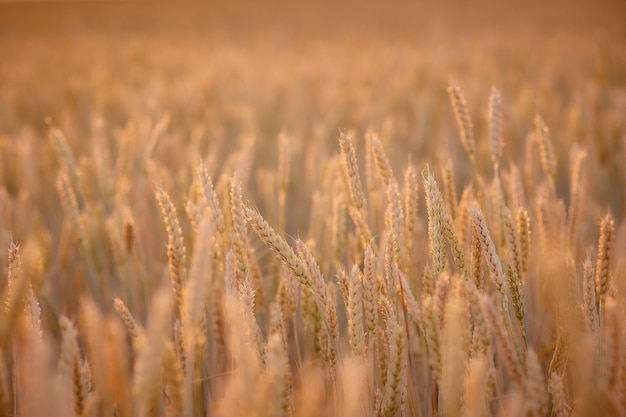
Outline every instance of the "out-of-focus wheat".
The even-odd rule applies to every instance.
[[[285,416],[510,416],[623,415],[626,408],[626,332],[619,326],[624,318],[624,182],[621,74],[626,73],[619,35],[604,43],[602,8],[575,4],[565,12],[548,3],[540,8],[556,36],[510,26],[495,6],[480,24],[446,26],[447,13],[436,26],[422,24],[409,3],[390,8],[366,4],[349,14],[322,4],[293,13],[291,5],[276,3],[244,15],[191,4],[198,15],[173,32],[137,22],[132,31],[138,42],[129,42],[123,24],[113,38],[96,23],[73,25],[83,12],[77,9],[61,17],[52,6],[34,34],[14,22],[2,26],[0,76],[0,260],[0,416]],[[0,25],[38,4],[0,9]],[[175,27],[180,16],[165,4],[148,13],[165,13]],[[447,73],[463,78],[448,84],[448,103],[445,88]],[[324,30],[313,24],[319,16],[324,16]],[[429,6],[418,11],[430,21]],[[368,14],[366,31],[359,15]],[[585,9],[585,19],[572,19]]]
[[[474,135],[473,125],[466,102],[465,98],[459,86],[455,83],[451,83],[447,90],[449,94],[456,118],[460,134],[461,141],[472,163],[476,162],[475,161],[476,145]]]

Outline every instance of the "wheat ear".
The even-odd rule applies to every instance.
[[[350,340],[350,344],[352,352],[355,356],[360,356],[364,354],[365,350],[365,344],[363,312],[363,295],[361,273],[357,265],[354,265],[350,274],[348,293],[348,324]]]
[[[366,246],[371,240],[371,232],[367,222],[367,208],[365,204],[365,200],[354,147],[351,137],[342,131],[338,140],[342,156],[342,164],[352,204],[349,211],[352,218],[359,231],[363,245]]]
[[[615,225],[610,212],[602,219],[600,226],[600,234],[598,244],[598,250],[596,264],[596,273],[595,277],[596,283],[596,290],[600,303],[602,304],[609,289],[610,284],[609,280],[610,276],[610,269],[615,239]]]
[[[133,384],[133,394],[137,415],[155,415],[160,405],[161,395],[161,389],[165,371],[163,366],[172,327],[171,323],[172,303],[171,298],[165,289],[161,289],[154,295],[151,305],[145,339],[138,343],[134,369]]]
[[[488,392],[490,359],[486,353],[471,359],[468,365],[468,371],[464,381],[464,391],[463,395],[464,417],[481,417],[489,414],[489,397]]]
[[[506,280],[500,259],[497,254],[494,244],[492,240],[484,218],[479,208],[472,208],[471,211],[472,217],[473,231],[476,235],[481,246],[481,250],[489,270],[490,276],[503,298],[503,302],[506,302],[507,294],[508,292]]]
[[[376,331],[378,318],[377,315],[378,310],[377,305],[377,298],[378,294],[377,287],[378,282],[375,269],[376,267],[375,263],[376,259],[371,244],[365,249],[364,259],[363,282],[363,301],[366,327],[372,341],[374,332]]]
[[[455,83],[451,83],[447,90],[449,94],[456,118],[459,130],[461,141],[472,163],[475,163],[475,158],[476,146],[474,138],[473,126],[466,102],[463,94],[459,86]]]
[[[441,354],[440,331],[440,323],[434,311],[434,296],[430,295],[426,295],[422,301],[422,315],[424,323],[424,331],[428,353],[428,363],[430,367],[438,382],[441,382]]]
[[[60,376],[62,377],[67,387],[71,389],[72,401],[76,415],[81,416],[85,409],[85,402],[87,395],[86,388],[81,382],[81,361],[76,329],[71,321],[66,316],[61,316],[59,323],[61,330],[61,349],[58,367]]]
[[[128,332],[134,340],[135,339],[144,335],[144,331],[140,324],[138,324],[124,302],[118,297],[114,297],[114,308],[118,313]]]
[[[443,201],[435,180],[430,172],[424,179],[424,186],[426,197],[426,201],[428,217],[428,230],[431,256],[432,258],[432,274],[435,279],[442,273],[445,267],[444,236],[444,210]]]
[[[502,311],[495,306],[493,300],[484,295],[480,295],[480,303],[482,310],[486,317],[490,325],[492,333],[496,341],[501,358],[513,382],[521,388],[524,384],[524,378],[526,374],[523,363],[514,344],[512,336],[503,319],[502,315]]]
[[[385,394],[382,406],[382,416],[389,417],[395,416],[402,407],[403,398],[405,397],[406,385],[406,368],[407,364],[406,355],[406,346],[404,328],[400,325],[390,325],[386,331],[389,349],[389,362],[387,366],[387,374],[385,386]]]
[[[303,285],[310,288],[313,286],[312,280],[302,260],[297,256],[293,250],[288,244],[269,224],[261,215],[257,210],[249,208],[244,208],[247,220],[255,232],[264,243],[269,246],[276,255],[285,265],[297,280]]]
[[[588,257],[583,266],[583,274],[582,278],[583,290],[583,302],[582,307],[585,320],[588,329],[597,334],[599,327],[599,319],[597,305],[597,297],[595,285],[594,270],[593,264]]]
[[[492,163],[493,161],[494,171],[496,176],[498,175],[500,160],[502,156],[503,150],[502,124],[501,103],[501,96],[499,91],[493,85],[489,102],[489,147]]]
[[[456,219],[458,215],[458,207],[457,194],[455,182],[454,167],[452,159],[448,158],[445,163],[441,166],[441,170],[443,183],[445,205],[448,213],[452,219]]]
[[[460,412],[462,403],[463,387],[462,382],[466,373],[470,341],[469,331],[470,327],[470,320],[468,306],[462,292],[462,282],[457,281],[457,285],[446,304],[444,323],[445,323],[442,334],[442,386],[441,384],[443,402],[442,407],[444,416],[457,416]]]
[[[176,212],[176,210],[170,197],[160,186],[156,191],[156,197],[161,208],[166,228],[168,239],[167,251],[170,276],[174,296],[179,310],[182,306],[183,301],[182,294],[182,289],[187,277],[186,252],[182,232]]]
[[[535,117],[535,139],[537,142],[539,148],[541,164],[545,174],[548,178],[551,191],[554,192],[555,188],[556,163],[556,159],[552,142],[551,142],[548,128],[545,124],[541,116],[537,115]]]
[[[412,255],[411,251],[415,244],[415,240],[419,219],[418,215],[419,213],[419,182],[417,173],[412,165],[409,165],[404,174],[404,209],[407,251]]]
[[[548,411],[548,398],[545,381],[539,359],[533,349],[529,347],[526,357],[526,377],[524,381],[524,388],[526,415],[530,417],[541,417],[547,415]]]
[[[234,251],[234,278],[235,282],[241,284],[247,279],[249,270],[248,253],[247,226],[242,198],[241,184],[236,177],[231,178],[230,197],[230,201],[231,215],[233,230],[231,243]]]
[[[348,184],[352,203],[359,209],[363,208],[365,204],[365,201],[362,188],[354,146],[351,138],[348,134],[341,132],[339,139],[339,144],[341,151],[344,171],[348,180]]]
[[[385,189],[389,187],[390,182],[394,177],[390,162],[385,152],[381,141],[376,133],[368,132],[369,140],[370,141],[372,154],[374,159],[377,173]]]
[[[552,406],[553,404],[552,412],[555,417],[567,417],[571,415],[571,409],[568,405],[566,401],[566,397],[563,378],[559,375],[557,373],[553,373],[550,378],[549,381],[548,389],[552,397]]]

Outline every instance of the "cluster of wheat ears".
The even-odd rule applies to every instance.
[[[557,163],[549,129],[539,115],[527,137],[525,159],[516,162],[510,155],[505,168],[500,93],[492,88],[488,115],[488,161],[481,161],[470,113],[460,88],[452,82],[448,90],[466,157],[472,166],[459,194],[453,159],[418,167],[409,163],[403,171],[391,164],[384,148],[393,146],[393,136],[369,131],[361,141],[351,130],[339,133],[335,155],[325,164],[322,188],[313,196],[307,240],[287,236],[289,192],[304,185],[290,160],[293,146],[288,131],[278,137],[277,167],[258,181],[258,193],[275,207],[275,213],[262,213],[246,194],[253,159],[252,138],[243,142],[214,183],[204,160],[197,161],[187,197],[176,202],[148,157],[169,125],[167,116],[145,130],[148,139],[145,151],[129,151],[127,164],[140,164],[156,197],[144,205],[160,209],[163,220],[149,226],[167,233],[167,242],[144,242],[134,212],[124,206],[105,219],[62,130],[49,125],[48,136],[60,168],[55,180],[67,225],[57,245],[65,247],[56,269],[74,271],[75,278],[57,284],[72,306],[60,312],[52,301],[41,302],[43,243],[51,237],[39,228],[20,246],[18,235],[8,248],[8,268],[0,325],[0,415],[153,416],[231,415],[296,416],[436,416],[556,416],[623,415],[626,411],[626,329],[619,323],[624,317],[625,300],[614,279],[616,230],[610,210],[593,226],[592,241],[581,230],[589,206],[584,171],[587,151],[575,147],[570,158],[568,203],[557,193]],[[167,256],[168,270],[159,278],[145,272],[153,254],[145,249],[150,243]],[[121,204],[116,190],[106,190],[111,205]],[[96,155],[92,175],[104,172]]]

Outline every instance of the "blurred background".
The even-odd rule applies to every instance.
[[[556,1],[388,2],[197,2],[0,2],[0,141],[3,151],[2,177],[10,193],[21,185],[10,143],[19,140],[43,145],[32,148],[45,154],[46,119],[64,131],[76,155],[86,154],[95,135],[112,139],[104,145],[113,161],[118,157],[128,129],[140,120],[157,121],[168,113],[170,120],[167,137],[154,152],[155,160],[173,176],[171,185],[182,193],[189,187],[190,162],[211,154],[217,158],[211,174],[219,173],[226,155],[238,148],[244,135],[254,135],[257,141],[255,162],[259,167],[276,166],[278,133],[285,128],[293,139],[294,163],[303,162],[312,141],[321,146],[312,153],[322,160],[335,152],[338,129],[354,129],[358,143],[368,128],[386,132],[383,138],[393,164],[404,167],[410,159],[420,168],[448,157],[454,159],[461,190],[470,167],[458,139],[458,130],[445,88],[453,78],[464,91],[478,138],[479,156],[488,171],[487,106],[492,84],[502,91],[505,151],[510,163],[523,164],[526,136],[533,131],[535,114],[540,114],[550,129],[558,159],[558,190],[566,199],[568,192],[569,149],[576,144],[589,149],[599,219],[609,205],[615,213],[624,213],[626,81],[626,2]],[[41,176],[56,164],[36,154],[33,158]],[[309,202],[311,189],[294,190],[290,197]],[[322,165],[312,160],[307,169]],[[38,180],[29,185],[37,192]]]

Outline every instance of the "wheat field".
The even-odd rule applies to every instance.
[[[626,416],[626,64],[626,8],[617,2],[510,2],[377,3],[287,2],[275,0],[266,3],[58,2],[0,3],[0,417],[263,416],[555,416]]]

